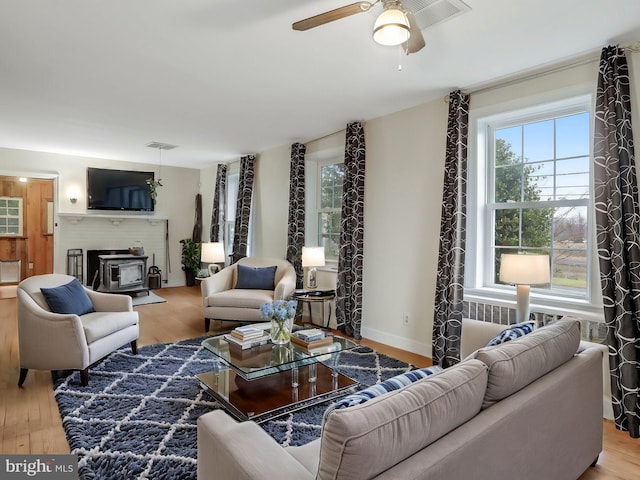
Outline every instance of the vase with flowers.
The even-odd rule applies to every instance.
[[[288,343],[290,340],[292,328],[297,306],[296,300],[277,300],[273,302],[263,303],[260,308],[262,318],[271,320],[270,336],[272,343],[280,345]]]

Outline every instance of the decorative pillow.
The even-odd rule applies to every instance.
[[[84,288],[75,277],[71,282],[54,288],[40,288],[50,309],[53,313],[82,315],[96,311],[87,293]]]
[[[523,323],[514,324],[502,331],[495,337],[486,345],[488,347],[501,344],[515,339],[523,336],[530,333],[534,330],[534,321],[521,322]]]
[[[435,373],[442,371],[442,368],[438,366],[434,366],[406,372],[391,378],[385,381],[344,397],[328,407],[328,410],[351,407],[352,406],[361,404],[369,400],[394,390],[397,390],[410,384],[427,377]]]
[[[239,264],[237,267],[237,279],[235,287],[237,289],[250,289],[271,290],[275,290],[275,274],[278,266],[261,267],[263,268],[246,266]]]

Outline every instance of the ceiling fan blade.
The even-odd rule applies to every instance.
[[[417,52],[422,49],[425,45],[424,38],[420,29],[417,23],[414,15],[412,11],[408,9],[404,11],[406,15],[409,22],[410,32],[410,37],[407,41],[402,44],[404,50],[407,55]]]
[[[293,23],[292,27],[294,30],[303,31],[337,20],[359,13],[365,12],[369,10],[373,4],[369,2],[364,1],[362,2],[358,2],[319,14],[297,22]]]

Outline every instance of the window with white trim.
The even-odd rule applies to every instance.
[[[317,177],[317,191],[316,207],[318,231],[318,246],[325,246],[325,258],[327,262],[337,262],[338,257],[341,217],[343,185],[344,177],[344,163],[333,163],[319,163]]]
[[[467,249],[474,264],[466,282],[465,294],[498,296],[507,299],[507,288],[501,284],[498,277],[501,254],[523,252],[549,254],[551,263],[550,284],[532,287],[532,296],[538,294],[540,303],[559,306],[562,301],[572,301],[578,310],[593,303],[597,265],[592,239],[591,190],[591,100],[588,95],[573,99],[487,116],[477,120],[477,153],[470,163],[477,182],[471,189],[470,214],[474,217],[467,238]]]
[[[22,217],[23,219],[23,201],[21,197],[0,197],[0,236],[22,236],[23,226]]]

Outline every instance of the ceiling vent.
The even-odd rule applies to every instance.
[[[471,10],[471,8],[461,0],[402,0],[402,6],[407,9],[411,10],[414,14],[417,24],[421,30],[441,22],[455,17],[461,14]],[[378,9],[371,9],[372,14],[379,15]]]
[[[177,145],[174,145],[161,142],[154,141],[146,145],[147,147],[160,149],[163,150],[171,150],[178,147]]]

